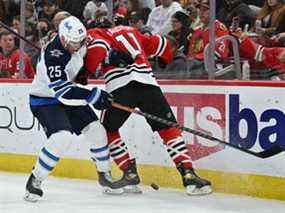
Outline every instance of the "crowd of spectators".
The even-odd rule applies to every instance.
[[[172,63],[162,68],[158,66],[157,60],[152,61],[155,70],[161,73],[168,73],[173,79],[181,74],[190,78],[208,78],[204,68],[204,50],[209,41],[209,23],[210,19],[209,8],[209,0],[112,0],[96,0],[26,0],[25,21],[25,38],[35,45],[25,43],[24,54],[19,49],[19,39],[10,32],[0,26],[0,77],[23,78],[33,78],[40,47],[46,44],[57,32],[57,27],[60,21],[71,14],[80,18],[88,28],[92,28],[101,20],[107,17],[115,25],[127,25],[137,28],[144,34],[162,34],[171,40],[174,56]],[[242,60],[249,61],[253,79],[257,72],[260,77],[262,73],[270,73],[263,78],[284,80],[284,73],[285,50],[285,5],[282,0],[216,0],[216,18],[215,25],[216,38],[228,35],[234,36],[240,44],[245,40],[252,44],[251,55],[245,48],[249,45],[240,45],[240,55]],[[20,0],[0,0],[0,21],[19,34],[20,30]],[[215,60],[220,61],[232,61],[232,48],[229,41],[224,41],[215,45]],[[21,61],[25,64],[23,72],[19,72]],[[274,57],[276,61],[268,63],[269,57]],[[20,61],[20,54],[24,60]]]

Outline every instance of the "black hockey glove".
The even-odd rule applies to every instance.
[[[110,108],[112,105],[113,100],[113,96],[105,91],[100,89],[96,87],[91,90],[91,93],[87,100],[87,102],[93,105],[95,109],[102,110]]]
[[[122,51],[114,50],[112,49],[109,54],[108,61],[107,60],[106,64],[111,65],[117,67],[125,67],[134,63],[134,61],[131,56],[131,55],[127,53]]]
[[[165,69],[167,65],[160,57],[157,57],[157,61],[158,65],[161,69]]]
[[[86,85],[88,84],[88,71],[83,67],[81,68],[80,69],[74,81],[74,82],[79,84]]]

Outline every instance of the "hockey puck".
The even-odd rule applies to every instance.
[[[159,186],[157,184],[153,183],[152,182],[150,186],[155,190],[159,190]]]

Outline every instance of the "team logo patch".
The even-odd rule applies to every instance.
[[[64,23],[64,25],[68,30],[69,32],[72,28],[72,27],[68,21]]]
[[[63,54],[60,50],[56,49],[50,51],[51,55],[51,56],[59,58],[62,54],[63,56]]]

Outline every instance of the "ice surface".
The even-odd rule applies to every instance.
[[[147,186],[143,187],[144,193],[140,195],[133,195],[111,196],[103,195],[100,188],[96,182],[83,180],[74,180],[50,177],[44,182],[43,187],[45,193],[43,199],[36,203],[30,203],[23,200],[24,188],[28,175],[24,174],[16,174],[0,172],[0,213],[122,213],[214,213],[285,213],[285,202],[252,198],[244,196],[227,195],[215,193],[209,196],[197,197],[193,197],[187,196],[182,190],[162,189],[155,191]]]

